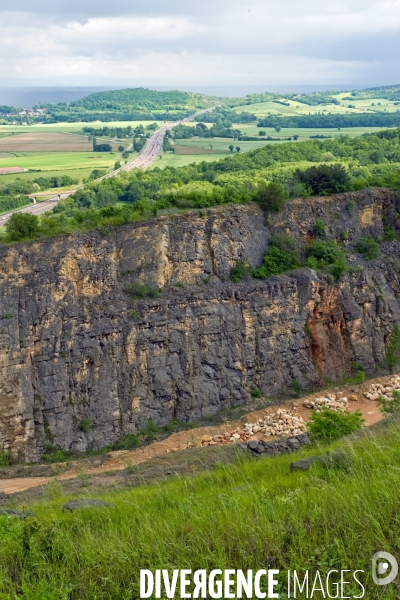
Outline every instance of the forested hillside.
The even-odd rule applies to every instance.
[[[95,93],[74,102],[42,106],[47,109],[44,118],[44,122],[55,122],[60,121],[73,122],[78,121],[89,122],[97,120],[123,120],[164,120],[174,118],[183,118],[199,110],[213,106],[220,102],[217,98],[200,94],[177,91],[158,91],[141,88],[131,88],[133,89],[115,90]]]

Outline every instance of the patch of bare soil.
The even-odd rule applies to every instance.
[[[89,152],[93,150],[92,142],[88,141],[87,137],[79,135],[57,132],[50,132],[40,133],[31,132],[13,136],[0,137],[0,152],[8,152],[68,152],[72,151]],[[118,147],[116,144],[108,140],[102,140],[99,138],[97,143],[110,143],[114,150]]]
[[[243,428],[243,423],[254,423],[265,416],[273,414],[281,407],[308,421],[312,412],[302,404],[330,394],[341,394],[348,398],[348,410],[353,411],[360,410],[365,420],[365,426],[371,426],[383,418],[375,400],[368,399],[366,395],[373,384],[381,384],[386,387],[393,376],[384,376],[353,386],[337,387],[324,392],[319,391],[308,396],[295,400],[289,400],[277,406],[271,406],[250,412],[235,420],[216,425],[209,425],[175,433],[165,439],[137,449],[116,451],[101,455],[69,462],[46,465],[22,465],[0,469],[0,501],[8,501],[10,494],[22,499],[42,497],[45,492],[47,484],[57,479],[65,491],[72,492],[88,488],[91,492],[95,490],[116,489],[149,482],[178,473],[182,474],[207,469],[218,463],[231,462],[237,453],[234,442],[230,441],[233,432],[238,428]],[[256,438],[274,439],[257,433]],[[217,435],[221,438],[220,442],[212,441]]]

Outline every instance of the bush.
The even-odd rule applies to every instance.
[[[361,411],[357,410],[355,413],[345,412],[336,412],[326,407],[322,407],[320,412],[313,412],[309,422],[308,427],[312,437],[316,441],[325,442],[329,442],[360,429],[364,422]]]
[[[344,379],[344,383],[350,385],[355,385],[363,383],[366,379],[366,375],[364,369],[364,367],[360,364],[356,362],[352,362],[352,367],[354,374]]]
[[[230,273],[230,277],[231,281],[235,282],[239,282],[245,278],[252,277],[253,273],[252,267],[242,260],[238,260],[232,268]]]
[[[139,282],[134,282],[126,285],[125,290],[131,297],[136,298],[144,298],[146,297],[157,298],[160,296],[160,292],[158,289],[147,286]]]
[[[343,257],[343,252],[336,242],[332,241],[313,240],[310,246],[309,252],[310,256],[316,259],[321,266],[329,265],[335,263],[339,259]]]
[[[257,197],[257,201],[261,209],[265,211],[275,212],[279,212],[283,208],[288,197],[288,193],[286,189],[282,184],[276,182],[272,182],[268,184],[264,184],[259,187]]]
[[[321,219],[317,219],[316,223],[315,224],[315,230],[317,235],[322,237],[325,236],[326,232],[326,224]]]
[[[363,254],[365,259],[370,260],[378,257],[379,253],[379,244],[370,236],[361,237],[356,246],[356,251],[361,254]]]
[[[276,246],[270,246],[268,251],[263,260],[263,265],[254,272],[254,276],[261,279],[276,275],[295,268],[299,266],[297,258],[294,254],[281,249]]]
[[[9,466],[11,463],[11,456],[9,451],[2,449],[0,449],[0,467],[2,467]]]
[[[387,241],[393,241],[396,239],[396,235],[394,231],[389,227],[384,227],[384,240]]]
[[[132,433],[129,433],[118,440],[111,446],[112,450],[127,450],[139,447],[142,445],[138,436]]]
[[[400,361],[400,327],[396,324],[387,339],[385,353],[385,364],[391,373],[399,365]]]
[[[88,418],[84,418],[79,424],[78,427],[82,432],[87,433],[91,428],[91,423],[89,419]]]
[[[7,236],[10,241],[18,241],[24,239],[31,239],[37,237],[39,233],[39,220],[37,216],[29,213],[15,213],[14,212],[5,226]]]
[[[260,398],[262,397],[262,393],[260,389],[256,386],[255,386],[252,388],[251,395],[253,398]]]
[[[400,390],[392,390],[392,399],[387,399],[382,396],[381,395],[378,401],[378,405],[382,413],[387,415],[392,414],[400,410]]]

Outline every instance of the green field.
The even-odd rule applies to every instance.
[[[299,136],[298,141],[310,139],[310,136],[321,135],[336,137],[343,135],[349,135],[350,137],[354,137],[368,133],[373,133],[382,129],[387,129],[389,128],[377,127],[355,127],[343,128],[339,130],[332,128],[282,128],[278,134],[273,127],[262,127],[260,128],[255,125],[234,124],[233,127],[241,130],[244,135],[254,136],[258,136],[260,130],[265,131],[267,136],[269,135],[273,137],[291,137],[295,135]]]
[[[176,569],[280,569],[281,599],[286,598],[287,569],[296,570],[303,576],[307,568],[314,578],[318,569],[324,582],[331,569],[361,570],[359,578],[366,590],[365,598],[395,600],[399,589],[394,585],[381,588],[371,581],[371,558],[377,550],[385,549],[399,558],[400,430],[398,420],[391,425],[380,425],[375,434],[369,431],[327,447],[315,446],[292,455],[255,460],[238,453],[235,461],[197,475],[166,477],[163,473],[168,464],[159,467],[160,479],[156,484],[137,487],[94,496],[110,502],[110,507],[80,510],[74,513],[62,512],[62,506],[72,496],[65,496],[60,483],[54,481],[46,487],[47,499],[29,506],[35,515],[22,520],[0,515],[0,592],[2,600],[14,600],[17,589],[21,590],[23,600],[129,600],[139,597],[139,569]],[[306,472],[290,472],[290,462],[325,453],[326,459]],[[347,571],[345,581],[349,581],[340,597],[362,597],[360,587]],[[91,497],[90,486],[77,491],[77,497]],[[134,471],[129,466],[126,470],[127,485]],[[22,502],[16,500],[12,508],[23,509]],[[311,596],[317,600],[326,596],[316,592]],[[326,452],[334,449],[337,453],[327,456]],[[331,587],[331,597],[335,597],[335,588]]]
[[[281,99],[281,100],[290,106],[286,106],[277,102],[265,102],[248,105],[239,106],[234,108],[235,112],[239,113],[244,111],[253,113],[258,117],[264,117],[270,114],[275,115],[291,116],[296,115],[306,115],[324,112],[333,114],[354,113],[358,113],[362,112],[361,109],[350,109],[346,106],[338,105],[308,105],[298,101]],[[355,104],[349,101],[348,104]]]
[[[17,166],[28,169],[35,169],[35,172],[28,172],[0,175],[0,183],[5,183],[13,181],[18,178],[25,180],[33,180],[39,177],[50,177],[64,175],[68,175],[74,179],[81,181],[89,176],[93,169],[107,169],[113,166],[119,155],[118,153],[69,152],[33,153],[17,153],[12,157],[0,158],[0,167]],[[135,154],[130,154],[131,159]]]
[[[83,122],[47,124],[38,124],[26,126],[16,125],[0,125],[0,135],[5,134],[9,134],[13,132],[17,133],[40,132],[38,133],[49,132],[82,132],[82,129],[87,126],[96,128],[105,127],[120,127],[125,128],[130,125],[134,128],[142,124],[145,127],[151,123],[151,121],[117,121],[91,122],[87,123]],[[160,127],[164,122],[157,122]]]
[[[390,112],[395,112],[400,109],[400,105],[392,101],[381,98],[376,98],[360,99],[352,98],[350,93],[341,93],[333,96],[336,99],[344,106],[348,106],[350,104],[354,106],[360,110],[365,110],[379,112],[385,111]],[[351,98],[346,100],[343,98]]]

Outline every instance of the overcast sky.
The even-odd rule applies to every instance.
[[[328,84],[369,85],[400,83],[400,0],[94,0],[0,0],[0,85],[172,85],[269,85]]]

